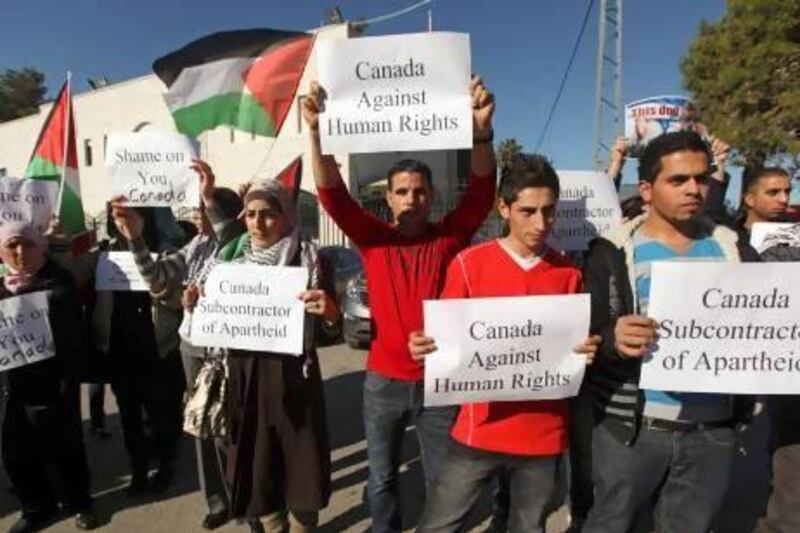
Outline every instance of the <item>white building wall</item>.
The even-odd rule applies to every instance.
[[[174,131],[174,124],[162,97],[165,87],[155,75],[148,75],[73,96],[82,200],[87,215],[94,216],[102,212],[109,196],[104,165],[105,140],[109,134],[147,128]],[[302,188],[313,193],[315,189],[310,165],[308,136],[298,103],[307,92],[311,81],[317,79],[316,55],[313,51],[298,88],[297,97],[289,111],[278,139],[268,139],[223,127],[200,136],[201,155],[214,169],[219,185],[235,188],[240,184],[258,177],[272,177],[300,155],[304,156]],[[342,175],[349,187],[383,178],[393,162],[406,157],[417,157],[431,165],[438,190],[449,190],[444,182],[455,178],[455,152],[436,152],[402,153],[397,152],[388,154],[336,155]],[[23,176],[36,140],[52,105],[42,105],[39,114],[0,124],[0,173],[18,177]],[[346,238],[320,208],[319,225],[319,240],[321,244],[346,244]],[[349,26],[337,25],[318,30],[317,40],[349,38]]]

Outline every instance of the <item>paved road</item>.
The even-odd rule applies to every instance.
[[[177,479],[170,491],[156,499],[149,497],[130,499],[125,496],[124,489],[128,480],[127,461],[113,397],[109,392],[107,398],[108,421],[114,437],[106,441],[86,440],[97,508],[104,525],[97,531],[112,532],[203,532],[199,524],[205,512],[203,500],[198,491],[193,445],[188,438],[183,440]],[[321,530],[325,532],[353,531],[362,532],[369,528],[368,512],[363,496],[367,473],[366,451],[361,418],[361,391],[365,353],[342,345],[322,349],[320,355],[324,375],[332,445],[333,495],[329,506],[321,514]],[[717,533],[743,533],[751,531],[755,518],[760,512],[766,492],[766,473],[759,450],[763,450],[763,423],[748,435],[748,456],[742,458],[744,464],[737,469],[735,484],[716,529]],[[404,506],[404,525],[412,529],[422,504],[421,479],[418,454],[413,433],[409,432],[406,437],[404,458],[401,470],[401,487]],[[18,516],[16,499],[7,491],[8,483],[0,470],[0,532],[6,531]],[[475,532],[484,529],[490,506],[488,495],[482,501],[473,518]],[[566,512],[563,508],[548,521],[548,533],[562,532],[566,526]],[[62,533],[77,531],[69,519],[50,527],[47,531]],[[231,524],[217,530],[223,532],[248,532],[247,526]]]

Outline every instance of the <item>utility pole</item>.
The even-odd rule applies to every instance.
[[[622,41],[623,15],[623,0],[600,0],[596,73],[595,120],[594,165],[597,170],[603,170],[605,166],[605,159],[611,148],[616,137],[622,135],[624,130],[624,106],[622,100],[622,78],[623,64]]]

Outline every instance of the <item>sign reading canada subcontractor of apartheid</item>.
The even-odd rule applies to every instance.
[[[359,153],[413,150],[461,149],[472,148],[472,114],[469,87],[471,68],[469,34],[435,32],[317,42],[319,80],[327,94],[324,113],[320,115],[320,131],[323,153],[345,152]]]
[[[8,370],[50,358],[55,355],[55,347],[48,315],[49,310],[48,291],[25,294],[0,301],[0,372]]]
[[[622,216],[619,200],[612,180],[602,172],[586,171],[558,171],[560,187],[560,196],[556,209],[557,213],[549,241],[552,246],[561,251],[582,251],[588,249],[589,242],[596,237],[605,234],[614,227],[620,224]]]
[[[105,164],[110,176],[112,196],[125,195],[130,206],[177,207],[199,207],[199,178],[191,168],[192,160],[197,157],[198,149],[197,142],[189,137],[175,133],[146,131],[135,133],[130,132],[113,134],[108,137]]]
[[[641,388],[670,391],[757,394],[800,394],[800,269],[792,263],[654,262],[652,266],[652,281],[647,314],[659,322],[659,337],[655,351],[644,358],[640,382]]]
[[[251,264],[221,264],[212,269],[204,286],[204,295],[199,300],[193,314],[191,324],[191,342],[198,346],[238,349],[298,355],[302,354],[305,312],[304,303],[297,296],[306,289],[308,282],[308,269],[297,267],[276,267]]]
[[[113,252],[100,252],[95,272],[95,290],[100,291],[149,291],[149,287],[136,265],[133,253],[121,251]]]
[[[6,223],[28,222],[39,228],[43,232],[47,229],[50,218],[53,213],[53,207],[57,201],[59,182],[42,180],[22,179],[7,177],[0,177],[0,226]]]
[[[441,300],[424,302],[425,333],[436,340],[437,350],[425,358],[425,405],[446,405],[476,402],[557,399],[576,395],[584,375],[585,357],[574,353],[572,348],[586,339],[589,329],[590,299],[587,294],[576,295],[538,296]]]

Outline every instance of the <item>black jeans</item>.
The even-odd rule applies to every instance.
[[[124,437],[125,446],[130,458],[133,471],[146,471],[152,456],[156,458],[160,466],[169,466],[173,463],[182,429],[182,401],[185,384],[180,357],[176,353],[158,361],[146,372],[114,372],[112,376],[112,390],[116,396]],[[146,413],[152,429],[152,443],[145,434],[143,413]]]
[[[73,390],[59,396],[60,401],[51,405],[23,405],[12,396],[8,400],[2,428],[2,451],[3,461],[21,506],[24,515],[47,513],[55,511],[58,501],[63,502],[69,511],[78,512],[90,508],[92,503],[89,493],[89,474],[85,451],[80,415],[79,396],[79,386],[75,385]]]
[[[451,439],[437,479],[429,495],[418,529],[418,533],[440,533],[460,531],[469,512],[487,485],[504,469],[507,473],[510,487],[509,532],[514,533],[532,533],[543,532],[545,516],[556,483],[561,456],[519,456],[486,451],[468,447]]]
[[[722,505],[728,485],[735,451],[736,435],[733,427],[722,427],[685,432],[656,430],[643,427],[633,445],[627,445],[611,432],[604,422],[593,430],[593,477],[596,490],[594,503],[581,533],[618,533],[628,531],[632,526],[638,512],[655,501],[655,530],[661,533],[707,533],[715,516]]]
[[[90,419],[91,427],[95,429],[105,429],[105,417],[106,417],[104,408],[105,394],[105,383],[88,383],[89,393],[89,401]]]

